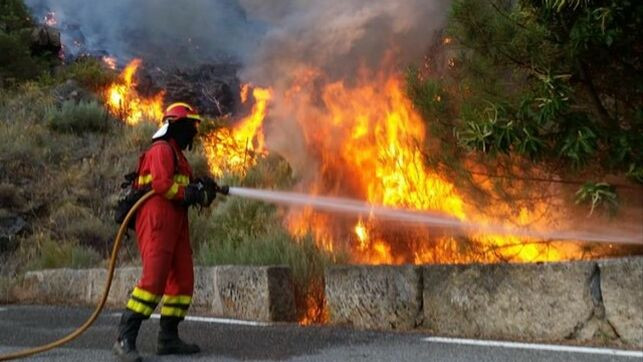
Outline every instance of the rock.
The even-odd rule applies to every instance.
[[[56,104],[60,106],[64,103],[69,101],[77,104],[81,102],[90,102],[95,100],[94,96],[88,91],[80,85],[77,81],[71,79],[66,81],[66,82],[56,86],[52,91]]]
[[[290,269],[285,267],[223,266],[209,268],[210,276],[203,276],[204,280],[212,282],[209,292],[207,287],[202,288],[204,295],[211,299],[211,311],[216,315],[233,318],[262,321],[295,321],[294,289]],[[203,297],[199,297],[199,303],[203,303]]]
[[[325,284],[326,302],[328,307],[331,323],[349,323],[361,328],[390,329],[396,329],[407,330],[415,327],[417,318],[421,312],[421,286],[420,269],[412,266],[341,266],[328,268],[325,272]]]
[[[436,334],[488,338],[542,340],[560,340],[573,336],[593,316],[598,297],[592,295],[591,281],[596,278],[596,264],[592,262],[570,262],[566,263],[472,265],[450,266],[428,266],[424,268],[424,305],[424,326]]]
[[[60,33],[58,30],[48,26],[43,25],[33,29],[31,32],[31,50],[36,54],[42,54],[48,52],[52,54],[57,55],[62,48],[61,37]]]
[[[233,64],[222,63],[218,64],[209,64],[190,69],[166,72],[158,68],[142,68],[140,78],[142,80],[137,88],[142,94],[156,94],[160,88],[165,91],[165,104],[179,101],[187,102],[195,106],[200,113],[212,116],[222,116],[232,113],[240,102],[239,97],[240,84],[236,74],[239,66]]]
[[[29,224],[20,216],[12,213],[4,209],[0,209],[0,253],[13,250],[17,247],[17,237],[25,232],[29,230]]]
[[[639,348],[643,348],[643,256],[599,261],[601,288],[606,318],[618,334],[623,342],[633,345]]]

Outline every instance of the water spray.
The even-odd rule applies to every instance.
[[[309,207],[322,211],[358,216],[368,215],[383,220],[418,224],[449,229],[455,234],[464,235],[474,233],[480,233],[510,235],[525,237],[543,240],[562,241],[579,241],[643,245],[643,235],[637,236],[627,236],[622,233],[618,234],[570,230],[563,230],[544,232],[533,230],[526,228],[508,227],[496,224],[483,224],[466,221],[438,212],[423,211],[374,205],[363,201],[346,198],[311,195],[301,193],[222,186],[221,190],[226,189],[226,194],[274,203],[294,206]]]

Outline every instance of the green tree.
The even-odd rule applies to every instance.
[[[412,68],[407,74],[410,96],[428,120],[433,137],[440,141],[440,159],[453,162],[473,153],[486,160],[499,158],[527,160],[523,168],[535,163],[553,175],[598,181],[608,174],[626,175],[639,182],[643,182],[643,87],[641,67],[643,5],[640,1],[614,0],[455,0],[445,32],[428,60],[427,69]],[[598,200],[587,195],[594,190],[608,193],[609,187],[596,187],[597,182],[589,182],[582,186],[584,199]]]
[[[0,86],[26,80],[33,79],[49,68],[55,55],[50,54],[35,56],[32,52],[31,46],[32,44],[31,33],[35,25],[25,5],[23,0],[2,0],[0,3]]]

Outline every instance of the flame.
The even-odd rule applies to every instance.
[[[56,18],[56,13],[52,11],[49,11],[43,18],[43,20],[46,25],[52,27],[58,24],[58,22]]]
[[[537,203],[531,208],[522,208],[516,216],[511,205],[500,202],[481,212],[444,176],[426,166],[423,151],[426,134],[425,123],[405,95],[401,77],[385,71],[375,75],[365,70],[358,81],[349,85],[343,81],[324,82],[323,74],[314,70],[305,70],[290,89],[284,92],[285,106],[297,121],[302,131],[308,150],[320,163],[312,180],[302,182],[299,187],[311,194],[336,195],[367,200],[371,204],[420,210],[440,211],[464,221],[486,224],[497,223],[499,218],[507,218],[506,226],[525,225],[546,225],[552,220],[542,216],[551,214],[551,210]],[[425,228],[402,228],[373,219],[351,221],[305,208],[291,211],[285,223],[293,235],[312,234],[323,249],[334,252],[348,248],[353,262],[373,264],[495,262],[503,260],[532,262],[574,257],[577,251],[574,246],[562,251],[547,244],[509,235],[490,235],[472,232],[465,238],[450,236],[447,232]]]
[[[131,125],[137,124],[143,120],[152,120],[156,122],[160,122],[163,115],[163,102],[164,92],[160,92],[151,97],[146,97],[140,96],[136,89],[137,84],[134,77],[141,63],[141,59],[133,59],[125,68],[120,75],[118,81],[109,86],[105,92],[106,104],[110,112],[117,117],[124,120],[126,124]]]
[[[102,59],[103,63],[110,69],[115,70],[117,65],[117,60],[115,57],[107,56],[103,56]]]
[[[209,134],[203,138],[203,144],[210,171],[216,176],[220,177],[226,172],[244,175],[248,168],[255,164],[257,157],[266,154],[265,139],[263,132],[263,122],[267,112],[267,107],[272,95],[272,89],[256,87],[252,91],[252,96],[255,102],[249,115],[241,120],[233,128],[222,128]]]
[[[240,90],[240,99],[242,103],[246,103],[248,96],[250,85],[249,83],[243,83]]]

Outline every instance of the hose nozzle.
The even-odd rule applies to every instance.
[[[216,192],[219,193],[223,195],[228,195],[229,193],[229,186],[227,185],[221,185],[223,186],[218,186]]]

